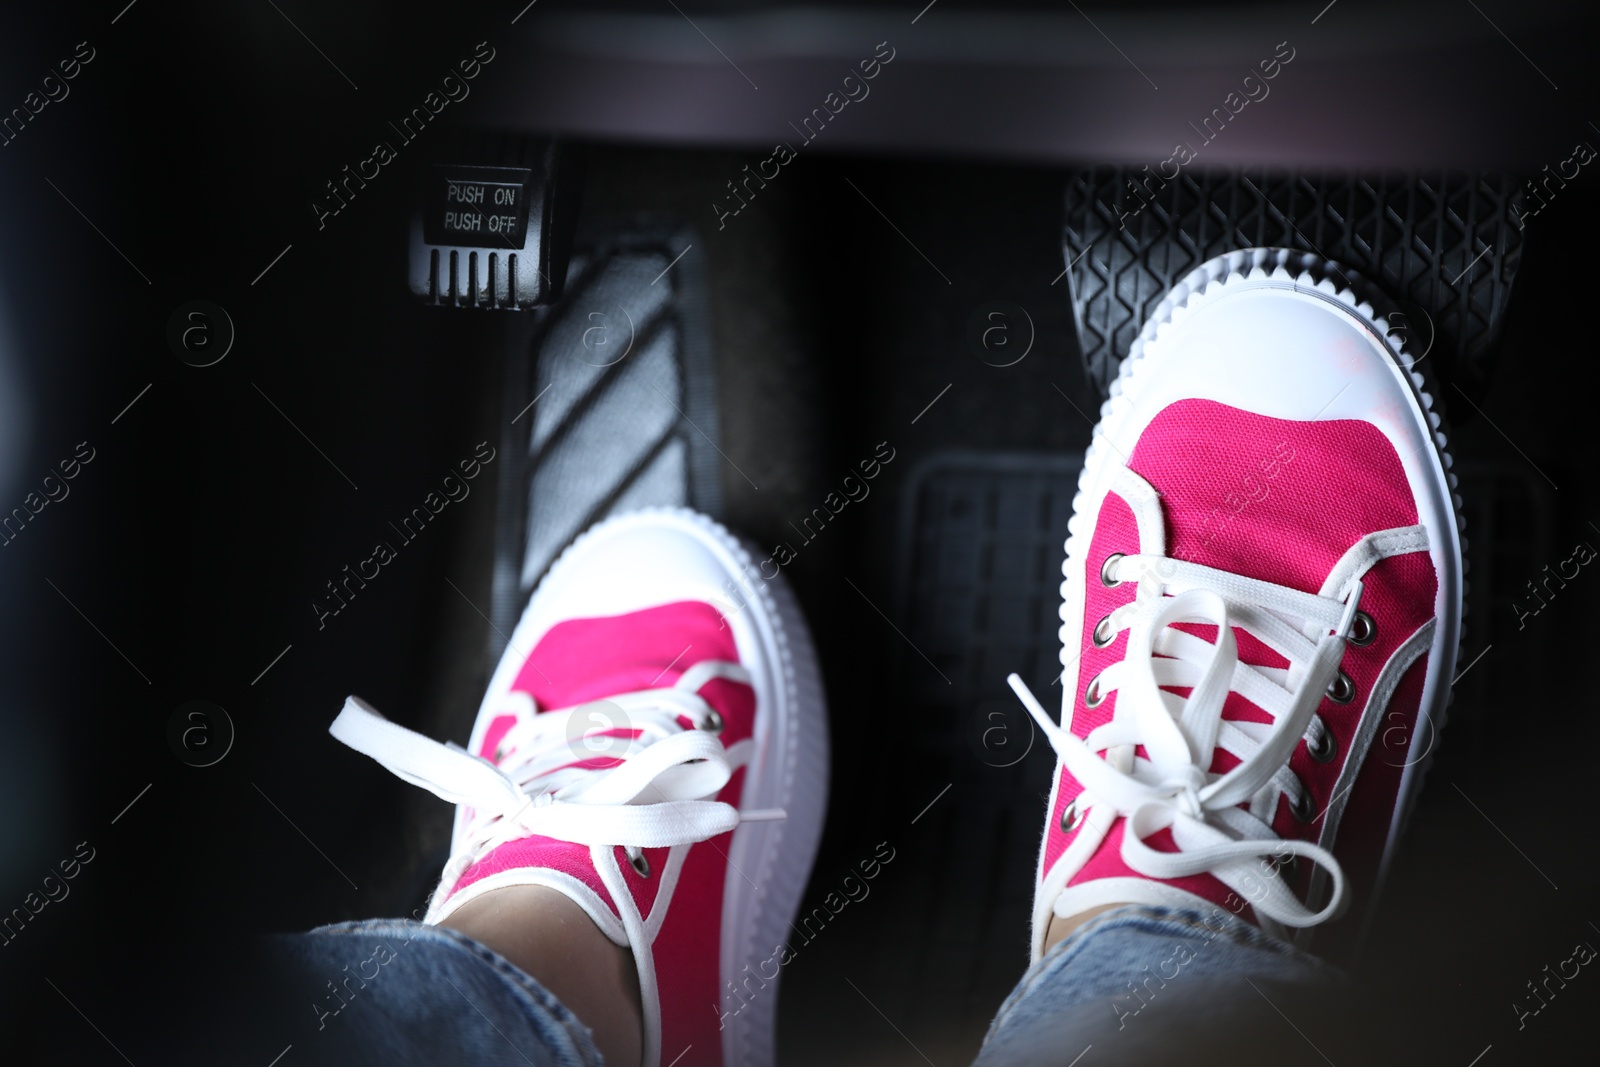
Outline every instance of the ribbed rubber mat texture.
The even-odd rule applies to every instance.
[[[918,819],[918,846],[904,848],[905,864],[895,880],[908,896],[890,928],[879,958],[901,961],[906,980],[895,1006],[881,1005],[890,1018],[908,1020],[907,1033],[966,1033],[974,1050],[994,1012],[1026,967],[1034,867],[1054,754],[1004,681],[1015,670],[1050,708],[1060,705],[1058,618],[1062,547],[1082,459],[1080,454],[1042,455],[949,452],[933,456],[910,475],[902,502],[899,545],[903,563],[897,617],[907,621],[909,641],[893,662],[895,692],[904,693],[916,727],[899,734],[921,781],[912,790],[934,802]]]

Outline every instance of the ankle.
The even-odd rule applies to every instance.
[[[513,886],[491,891],[463,905],[439,925],[459,931],[500,954],[536,980],[590,1028],[606,1064],[627,1067],[640,1061],[642,1046],[641,1000],[637,971],[631,951],[612,942],[577,904],[560,892],[540,886]]]
[[[1113,903],[1090,908],[1066,918],[1054,915],[1049,924],[1043,950],[1046,954],[1055,945],[1092,919],[1108,911],[1124,906],[1122,903]]]

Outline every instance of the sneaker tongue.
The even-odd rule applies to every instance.
[[[1145,876],[1132,870],[1123,859],[1121,849],[1128,822],[1125,818],[1117,818],[1112,824],[1104,840],[1080,870],[1067,882],[1067,893],[1077,886],[1107,878],[1144,880]],[[1166,885],[1196,897],[1201,901],[1227,910],[1252,923],[1257,922],[1253,909],[1217,878],[1209,874],[1199,874],[1166,880]],[[1144,842],[1157,851],[1178,852],[1170,829],[1164,828],[1146,837]]]
[[[1235,627],[1234,632],[1239,662],[1259,667],[1285,668],[1289,665],[1287,659],[1245,631]],[[1273,720],[1267,713],[1237,692],[1229,692],[1224,702],[1221,718],[1225,721],[1255,722],[1270,725]],[[1219,747],[1214,750],[1209,772],[1218,775],[1229,772],[1241,762],[1236,756]],[[1172,627],[1212,644],[1217,640],[1217,626],[1195,623],[1177,623]],[[1168,691],[1186,699],[1193,690],[1187,687],[1163,687]],[[1139,754],[1145,755],[1141,747]]]

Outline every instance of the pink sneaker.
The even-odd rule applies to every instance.
[[[602,522],[573,543],[543,578],[513,635],[482,703],[467,750],[441,745],[392,723],[352,696],[329,731],[406,779],[458,804],[451,855],[424,921],[437,924],[466,902],[495,888],[524,884],[555,888],[577,902],[613,942],[632,949],[642,988],[644,1065],[772,1064],[779,946],[784,943],[818,844],[827,792],[826,714],[819,674],[803,618],[782,580],[759,580],[742,544],[714,521],[686,510],[647,510]]]
[[[1330,928],[1340,954],[1358,941],[1423,770],[1411,742],[1441,725],[1456,657],[1462,609],[1463,561],[1455,483],[1438,417],[1400,337],[1348,288],[1345,272],[1299,253],[1258,247],[1209,260],[1174,288],[1136,339],[1106,402],[1080,480],[1062,569],[1063,715],[1058,727],[1015,676],[1010,680],[1060,755],[1039,862],[1032,946],[1039,958],[1051,919],[1118,902],[1229,910],[1305,947],[1312,929],[1358,904],[1360,911]]]

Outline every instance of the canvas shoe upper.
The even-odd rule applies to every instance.
[[[804,623],[784,586],[757,578],[742,545],[715,522],[684,510],[648,510],[605,521],[575,542],[545,576],[523,615],[487,692],[466,750],[438,744],[388,721],[353,696],[329,730],[406,779],[458,804],[451,853],[424,921],[437,924],[468,901],[499,887],[533,885],[557,889],[578,904],[614,943],[631,948],[641,980],[644,1064],[771,1064],[777,974],[731,1011],[725,1004],[735,976],[766,959],[783,940],[816,849],[826,792],[826,729],[819,678]]]
[[[1038,866],[1032,953],[1040,957],[1051,918],[1122,902],[1226,909],[1305,945],[1311,931],[1351,908],[1364,912],[1375,892],[1444,712],[1460,631],[1463,562],[1453,478],[1438,415],[1400,335],[1347,285],[1365,286],[1337,268],[1285,250],[1248,249],[1209,261],[1173,290],[1134,343],[1095,429],[1069,527],[1062,589],[1063,709],[1059,727],[1015,676],[1010,680],[1060,754]],[[1364,922],[1354,913],[1325,928],[1351,945]]]

